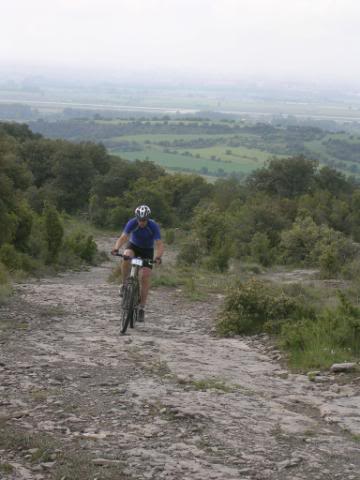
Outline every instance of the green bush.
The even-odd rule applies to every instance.
[[[325,225],[316,225],[312,218],[299,216],[295,221],[291,229],[283,232],[281,236],[281,241],[280,248],[282,252],[283,261],[288,264],[303,266],[319,266],[322,278],[328,278],[336,276],[340,273],[344,265],[351,262],[359,253],[359,247],[351,239],[347,238],[340,232],[334,230]]]
[[[112,228],[114,228],[121,229],[132,215],[132,212],[129,212],[129,209],[126,208],[121,206],[117,206],[114,208],[110,209],[107,213],[107,221],[106,225]]]
[[[47,243],[47,249],[46,264],[52,264],[57,262],[59,253],[62,243],[64,232],[63,226],[61,221],[60,216],[55,207],[46,202],[43,215],[44,217],[45,232]]]
[[[175,241],[175,230],[173,229],[166,229],[165,231],[164,240],[166,244],[170,245],[174,243]]]
[[[230,254],[228,249],[225,247],[212,251],[211,255],[205,260],[205,266],[208,270],[222,273],[227,271],[229,267]]]
[[[15,248],[12,244],[5,243],[1,246],[0,251],[0,260],[6,267],[10,271],[22,270],[22,257],[20,253]]]
[[[1,226],[0,231],[0,245],[4,243],[12,242],[15,236],[16,231],[18,223],[18,219],[15,213],[11,212],[7,212],[3,203],[0,198],[0,222]],[[0,186],[1,188],[1,181]]]
[[[192,220],[192,230],[197,238],[201,238],[202,244],[202,249],[206,254],[211,254],[213,250],[217,250],[222,243],[225,236],[226,239],[229,226],[224,214],[213,204],[208,205],[196,208],[194,216]]]
[[[160,268],[154,268],[151,280],[151,284],[152,288],[164,286],[167,287],[177,287],[183,284],[183,280],[179,271],[179,270],[174,268],[170,265],[164,265]]]
[[[6,284],[8,281],[8,274],[7,270],[5,266],[1,261],[0,263],[0,284]]]
[[[265,330],[274,333],[279,330],[281,323],[290,317],[300,314],[301,308],[300,304],[293,298],[289,296],[279,288],[274,287],[264,282],[253,279],[245,283],[241,283],[231,288],[225,299],[224,307],[220,315],[217,325],[217,331],[221,334],[227,335],[240,334],[252,334],[261,332]]]
[[[269,237],[266,233],[257,232],[252,238],[250,246],[251,257],[257,262],[266,267],[270,266],[274,260],[274,254]]]
[[[281,237],[281,242],[280,246],[283,256],[283,261],[288,264],[305,265],[311,265],[313,260],[312,256],[316,243],[321,239],[320,226],[316,225],[312,218],[308,216],[303,217],[298,217],[295,221],[290,229],[282,232]]]
[[[3,244],[0,249],[0,262],[2,262],[10,272],[24,271],[28,273],[33,272],[37,270],[39,266],[37,261],[28,255],[20,252],[16,250],[14,246],[10,244]]]
[[[48,245],[46,236],[45,227],[44,217],[39,215],[35,214],[33,218],[32,230],[30,236],[28,240],[27,250],[30,255],[35,258],[44,262],[45,262],[47,254]]]
[[[67,237],[65,238],[63,248],[61,254],[62,263],[64,263],[68,265],[72,263],[75,259],[71,260],[71,257],[75,257],[83,262],[90,264],[94,263],[97,252],[97,246],[92,236],[78,230],[73,232]]]
[[[16,247],[20,250],[25,251],[27,247],[27,243],[32,230],[33,214],[28,204],[24,201],[18,203],[16,210],[17,220],[17,226],[14,239],[14,243]]]
[[[360,256],[356,256],[351,262],[349,262],[342,266],[341,273],[344,278],[349,280],[358,281],[360,278]]]
[[[341,264],[340,259],[334,246],[330,245],[324,248],[323,251],[319,257],[320,275],[323,278],[328,278],[335,277],[341,270],[342,265]]]
[[[289,352],[290,362],[295,366],[299,368],[318,368],[329,367],[332,363],[337,362],[349,361],[353,359],[358,359],[360,352],[360,309],[351,304],[344,294],[339,294],[340,300],[339,306],[331,310],[328,309],[324,310],[314,318],[304,318],[296,322],[291,322],[285,323],[282,327],[280,337],[280,343],[283,348]]]
[[[200,242],[198,238],[191,236],[186,239],[182,244],[180,248],[179,252],[177,256],[177,261],[178,265],[188,266],[193,265],[199,265],[203,256],[203,249]]]

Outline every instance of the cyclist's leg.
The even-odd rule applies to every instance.
[[[143,267],[140,272],[140,306],[144,308],[146,304],[147,299],[150,287],[150,280],[152,272],[151,268],[147,267]]]
[[[130,273],[131,268],[131,264],[130,260],[123,260],[122,263],[122,279],[123,285],[124,285]],[[129,244],[124,251],[124,255],[132,258],[136,255],[133,249],[131,244]]]
[[[143,309],[145,307],[150,287],[150,281],[152,266],[153,264],[146,262],[153,259],[154,255],[154,248],[144,248],[138,253],[145,261],[145,265],[141,268],[140,275],[140,305]]]

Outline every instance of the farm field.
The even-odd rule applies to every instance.
[[[221,160],[211,159],[214,155],[217,149],[208,149],[208,156],[203,156],[204,152],[198,154],[201,158],[187,154],[166,153],[154,147],[152,148],[144,148],[143,150],[134,152],[127,152],[115,150],[110,152],[121,157],[130,160],[149,160],[170,170],[183,171],[189,171],[206,174],[223,176],[225,174],[247,174],[264,163],[255,157],[227,155],[222,155]]]
[[[143,127],[154,132],[144,134],[138,124],[135,129],[140,129],[139,134],[119,135],[106,139],[104,143],[112,153],[131,160],[150,160],[170,170],[182,170],[217,176],[232,174],[240,176],[249,174],[252,170],[262,167],[269,158],[280,158],[302,154],[319,162],[319,164],[334,167],[348,174],[359,175],[360,169],[360,137],[341,132],[331,133],[315,129],[289,129],[268,127],[264,124],[257,124],[252,127],[247,126],[240,122],[233,123],[217,121],[190,122],[174,121],[170,122],[146,121]],[[339,151],[349,148],[349,157]],[[171,133],[164,133],[168,129]],[[172,133],[179,129],[179,133]],[[190,133],[192,130],[199,133]]]
[[[150,160],[170,170],[192,171],[197,173],[221,176],[230,174],[239,175],[247,175],[253,170],[262,166],[269,157],[282,155],[275,155],[265,150],[245,146],[245,144],[254,144],[255,135],[249,134],[229,133],[213,134],[209,133],[195,134],[168,134],[164,133],[160,134],[125,135],[108,138],[105,143],[111,153],[130,160]],[[191,122],[169,122],[169,128],[179,126],[191,129]],[[210,122],[210,128],[216,128],[216,124],[220,129],[224,124],[220,122]],[[156,128],[157,122],[152,121],[146,123]],[[159,128],[163,129],[163,125],[159,124]]]
[[[280,158],[301,155],[318,161],[320,165],[327,165],[349,175],[360,176],[360,135],[342,131],[326,131],[314,126],[302,125],[292,125],[284,126],[261,122],[255,123],[232,119],[216,119],[186,116],[179,119],[167,116],[159,116],[152,118],[141,118],[113,119],[97,118],[87,119],[75,118],[51,122],[39,121],[30,123],[30,129],[51,138],[63,138],[74,141],[93,141],[103,143],[110,153],[132,161],[137,159],[153,161],[168,170],[190,172],[219,177],[234,175],[241,177],[248,174],[255,169],[261,168],[269,158]]]

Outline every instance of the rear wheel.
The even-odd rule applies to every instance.
[[[124,335],[129,325],[129,324],[133,322],[134,307],[135,299],[135,285],[132,279],[129,279],[125,285],[124,290],[122,306],[121,331]]]

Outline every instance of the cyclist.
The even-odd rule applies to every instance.
[[[126,244],[124,252],[124,255],[132,258],[135,256],[148,260],[153,260],[154,256],[154,247],[155,249],[155,263],[160,264],[164,249],[159,226],[154,220],[150,219],[151,211],[147,205],[140,205],[135,210],[135,218],[130,219],[127,223],[121,235],[117,240],[111,253],[114,255],[118,253],[119,249]],[[143,322],[145,314],[145,307],[150,286],[150,281],[152,265],[146,264],[141,268],[140,281],[140,302],[138,314],[138,321]],[[131,267],[130,260],[123,260],[122,265],[122,279],[123,283],[120,290],[121,294],[126,280],[129,275]]]

